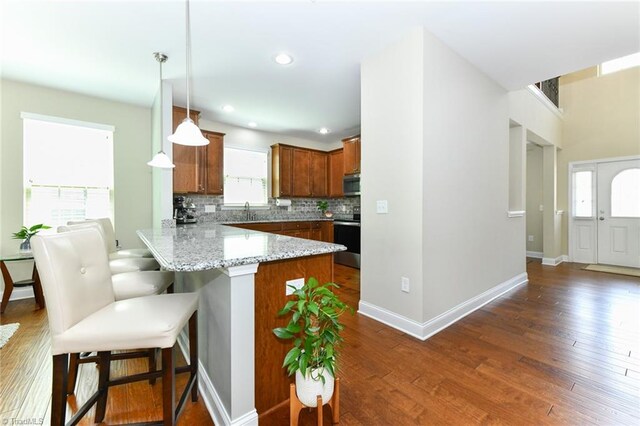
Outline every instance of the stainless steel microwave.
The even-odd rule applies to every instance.
[[[344,196],[361,196],[360,185],[360,174],[353,174],[351,175],[345,175],[343,179],[343,190]]]

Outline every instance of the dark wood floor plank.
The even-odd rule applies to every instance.
[[[460,321],[423,342],[362,315],[345,315],[345,340],[340,359],[341,395],[341,425],[359,425],[562,424],[639,425],[640,419],[640,279],[582,270],[583,265],[563,264],[553,268],[534,261],[527,264],[529,283],[503,295]],[[50,369],[49,338],[45,311],[34,310],[33,300],[10,302],[1,322],[21,322],[21,328],[0,353],[0,418],[19,418],[30,414],[50,416]],[[161,379],[153,386],[143,382],[110,389],[105,424],[157,419],[161,417]],[[356,309],[359,300],[360,278],[358,270],[336,264],[334,281],[341,285],[338,294]],[[179,425],[208,425],[213,424],[201,399],[197,404],[187,402]],[[81,403],[95,390],[97,383],[96,367],[85,363],[80,370],[77,398]],[[113,375],[144,371],[146,360],[114,361]],[[261,420],[260,425],[288,425],[288,407],[284,407]],[[316,425],[315,411],[303,410],[299,426]],[[330,424],[330,410],[325,406],[324,425]],[[92,424],[93,409],[80,424]],[[69,398],[68,412],[73,413],[75,398]],[[185,386],[185,378],[178,377],[178,390]]]

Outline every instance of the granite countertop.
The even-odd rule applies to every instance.
[[[164,269],[171,271],[198,271],[250,264],[330,253],[346,250],[346,246],[286,236],[209,223],[186,225],[173,228],[160,228],[136,231],[138,235],[151,251],[156,259]]]

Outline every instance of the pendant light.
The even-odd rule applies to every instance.
[[[187,115],[183,122],[176,128],[175,133],[168,137],[168,140],[174,143],[189,146],[203,146],[209,144],[209,140],[203,136],[199,128],[198,128],[190,117],[190,78],[191,48],[190,25],[190,21],[189,0],[186,0],[186,68],[187,110]]]
[[[149,166],[164,169],[170,169],[176,167],[162,149],[164,143],[163,132],[163,122],[162,118],[164,114],[163,107],[163,88],[162,69],[162,65],[168,58],[167,56],[158,52],[154,52],[155,59],[159,62],[160,72],[160,136],[161,142],[160,151],[154,156],[152,160],[147,163]]]

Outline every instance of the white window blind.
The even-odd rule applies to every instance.
[[[253,205],[267,205],[267,165],[268,157],[266,152],[253,151],[233,148],[224,148],[224,203],[227,205],[244,205],[246,201]]]
[[[32,115],[23,115],[23,129],[24,155],[23,160],[24,182],[24,224],[30,226],[39,223],[43,223],[55,227],[65,224],[70,220],[80,220],[93,217],[109,217],[113,222],[113,131],[106,126],[83,125],[79,122],[64,123],[64,119],[39,119]]]

